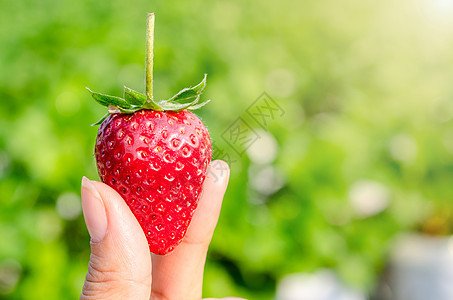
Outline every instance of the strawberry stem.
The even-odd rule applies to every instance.
[[[155,18],[154,13],[149,13],[147,17],[147,21],[146,26],[147,26],[146,35],[146,55],[145,72],[145,76],[146,94],[147,100],[144,105],[144,107],[149,106],[153,99],[153,57],[154,35],[154,28]]]
[[[165,100],[155,101],[153,97],[153,59],[154,37],[154,31],[155,17],[154,13],[147,14],[146,31],[146,51],[145,74],[145,84],[146,90],[145,94],[140,93],[124,86],[124,94],[123,98],[94,92],[87,88],[95,100],[100,104],[107,107],[110,114],[132,114],[140,110],[145,109],[160,111],[170,111],[193,110],[198,109],[208,103],[211,100],[206,100],[200,101],[200,98],[206,86],[206,74],[201,82],[194,86],[182,90],[169,99]],[[94,125],[100,124],[105,120],[105,116]]]

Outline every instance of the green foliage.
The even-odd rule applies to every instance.
[[[453,221],[451,177],[453,166],[453,66],[453,12],[435,6],[437,1],[361,1],[357,0],[257,1],[119,1],[63,1],[0,0],[0,237],[0,299],[70,299],[79,296],[89,260],[89,237],[76,204],[82,175],[98,180],[93,153],[97,128],[89,126],[105,113],[105,108],[94,103],[85,90],[86,85],[113,95],[121,95],[124,84],[143,92],[146,12],[156,12],[154,63],[154,95],[160,100],[198,79],[199,74],[209,73],[210,79],[205,95],[214,101],[197,112],[207,125],[220,153],[231,159],[231,180],[209,254],[204,287],[205,296],[240,296],[252,299],[270,299],[280,278],[288,273],[314,271],[320,268],[333,268],[346,283],[366,291],[372,290],[383,268],[392,238],[400,232],[416,230],[431,234],[451,234]],[[255,145],[239,155],[223,140],[224,132],[240,116],[261,135]],[[262,129],[246,110],[264,90],[286,111]],[[386,197],[386,207],[368,216],[351,199],[364,192]],[[277,156],[262,160],[262,155],[275,148]]]
[[[124,99],[116,96],[112,96],[94,92],[87,88],[96,102],[108,108],[109,113],[118,112],[127,114],[131,114],[142,109],[150,109],[160,111],[180,111],[185,109],[194,110],[201,108],[211,100],[206,100],[199,102],[201,96],[206,86],[206,82],[207,74],[205,74],[203,80],[198,84],[192,87],[182,89],[172,97],[170,99],[157,101],[152,99],[149,99],[143,94],[124,86]],[[95,124],[96,125],[100,124],[105,119],[105,115],[102,119]]]

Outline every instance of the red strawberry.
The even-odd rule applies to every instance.
[[[212,150],[208,132],[202,122],[192,113],[185,110],[177,112],[163,112],[147,110],[141,110],[131,115],[125,114],[112,114],[104,121],[99,129],[95,150],[98,170],[102,181],[109,185],[122,195],[139,222],[148,240],[149,246],[151,251],[158,254],[166,254],[179,244],[184,236],[198,202],[207,167],[210,162]]]
[[[137,92],[125,87],[123,98],[91,92],[94,99],[101,104],[108,107],[110,114],[96,124],[102,123],[99,129],[95,149],[98,170],[101,180],[121,194],[140,224],[147,238],[150,250],[157,254],[165,254],[173,250],[183,239],[197,205],[206,173],[207,167],[211,159],[212,149],[208,131],[201,121],[190,111],[201,107],[210,101],[199,102],[201,94],[206,86],[206,75],[200,84],[193,87],[184,89],[168,100],[154,101],[152,94],[152,49],[154,21],[154,15],[150,14],[148,18],[148,34],[146,76],[146,95]]]

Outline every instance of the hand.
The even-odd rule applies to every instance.
[[[203,274],[207,251],[218,219],[224,194],[227,186],[229,175],[228,165],[221,161],[215,161],[210,164],[197,209],[183,241],[173,252],[164,256],[150,254],[147,241],[139,224],[125,202],[117,192],[108,186],[100,182],[92,181],[84,177],[82,181],[82,206],[86,224],[91,237],[91,254],[84,286],[80,299],[125,299],[180,300],[201,299]]]

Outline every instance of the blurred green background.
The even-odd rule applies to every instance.
[[[121,96],[123,85],[144,91],[145,20],[147,12],[156,12],[155,67],[155,92],[158,98],[169,97],[183,87],[199,82],[204,72],[209,74],[206,96],[214,100],[198,113],[208,127],[217,147],[235,159],[231,164],[232,175],[219,222],[209,253],[204,286],[204,296],[240,296],[252,299],[272,299],[279,281],[284,275],[297,272],[314,272],[321,268],[333,269],[345,284],[365,293],[372,293],[384,269],[393,238],[402,232],[415,231],[431,235],[447,235],[452,232],[453,112],[453,0],[394,0],[372,1],[349,0],[211,1],[100,1],[0,0],[0,299],[77,299],[82,287],[89,257],[89,238],[80,209],[80,183],[82,175],[98,180],[93,153],[97,127],[90,126],[106,112],[94,102],[85,88]],[[239,157],[222,138],[222,132],[241,115],[260,134],[260,138]],[[264,90],[286,111],[263,130],[247,116],[246,110]]]

